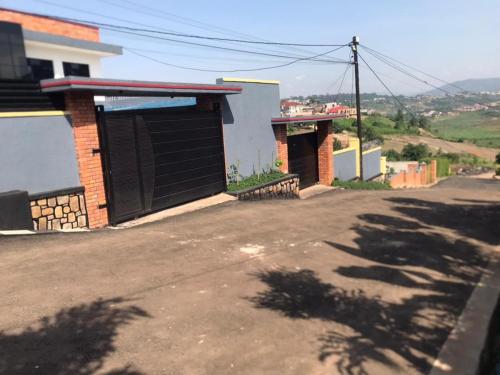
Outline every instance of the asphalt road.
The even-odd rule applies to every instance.
[[[0,374],[356,374],[427,373],[491,255],[498,251],[500,212],[500,182],[453,177],[431,189],[368,192],[333,191],[302,201],[233,202],[129,229],[76,234],[52,234],[0,239]]]

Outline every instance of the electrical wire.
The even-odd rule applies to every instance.
[[[410,110],[396,97],[392,91],[379,76],[374,70],[366,61],[361,55],[358,51],[358,56],[364,63],[374,75],[377,79],[386,89],[397,103],[405,110],[412,115],[412,116],[417,117],[415,113],[414,113]]]
[[[367,53],[368,53],[380,61],[391,67],[396,70],[411,77],[412,78],[433,88],[443,92],[447,95],[451,96],[454,95],[450,92],[438,86],[432,84],[427,81],[422,79],[415,75],[389,61],[382,57],[380,57],[366,49]]]
[[[66,5],[59,4],[48,0],[37,0],[37,1],[48,5],[70,10],[80,13],[84,13],[97,16],[103,18],[110,19],[131,24],[142,26],[150,27],[150,25],[126,19],[108,15],[105,15],[101,13],[74,7]],[[106,23],[98,23],[93,21],[89,21],[75,18],[71,18],[52,16],[46,16],[64,21],[76,22],[84,24],[87,23],[92,26],[92,22],[103,26],[99,26],[104,29],[106,25],[110,25],[107,27],[115,27],[126,28],[127,26],[104,24]],[[177,31],[156,26],[158,28],[170,33],[178,33]],[[270,49],[265,49],[257,47],[252,48],[265,51],[267,50],[276,52],[281,53],[281,51],[274,50]],[[236,44],[233,42],[221,42],[223,43]],[[306,57],[304,56],[295,56],[298,57]]]
[[[100,27],[104,29],[108,29],[128,34],[142,36],[155,39],[169,41],[189,45],[206,47],[215,49],[249,54],[290,59],[300,59],[305,57],[291,56],[283,55],[252,51],[232,48],[219,46],[200,43],[181,40],[179,40],[152,35],[136,33],[136,32],[121,30],[115,30],[112,28],[102,26]],[[314,60],[316,61],[320,61],[332,63],[340,63],[342,64],[349,63],[348,61],[338,60]],[[338,48],[318,55],[322,56],[342,48],[347,45],[342,46]],[[306,59],[310,59],[310,57],[306,57]]]
[[[443,83],[456,88],[461,91],[466,92],[466,90],[460,87],[453,83],[448,82],[437,77],[433,75],[427,73],[421,70],[411,66],[391,57],[373,49],[365,45],[360,45],[360,46],[367,50],[372,52],[385,58],[393,61],[413,70]]]
[[[334,102],[337,102],[337,100],[340,94],[340,92],[342,88],[346,75],[348,71],[352,66],[350,63],[346,68],[345,70],[341,81],[339,87],[337,94],[334,98]]]
[[[269,42],[271,41],[248,34],[245,34],[237,31],[199,21],[166,11],[162,9],[149,6],[129,0],[120,0],[119,4],[111,0],[101,0],[108,4],[112,5],[116,7],[128,9],[138,13],[141,13],[153,17],[159,18],[163,20],[167,18],[174,22],[184,24],[207,31],[207,30],[214,31],[220,34],[232,36],[235,35],[246,38],[257,39],[264,42]],[[288,45],[277,45],[283,49],[297,51],[310,55],[314,52]],[[129,4],[138,9],[125,6],[123,3]]]
[[[334,52],[339,49],[344,47],[342,46],[329,51],[309,57],[299,58],[290,62],[283,64],[272,66],[256,68],[246,69],[219,70],[188,67],[169,63],[147,56],[126,48],[126,50],[134,54],[158,63],[168,66],[175,67],[181,69],[205,72],[229,73],[240,72],[258,71],[274,69],[288,66],[301,61],[310,60]]]

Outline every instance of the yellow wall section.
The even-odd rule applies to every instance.
[[[32,112],[8,112],[0,113],[0,118],[4,118],[25,117],[37,117],[58,116],[68,115],[71,113],[64,111],[34,111]]]
[[[380,159],[380,173],[384,174],[384,175],[386,174],[387,162],[387,158],[384,156],[383,155]]]
[[[280,81],[274,80],[265,80],[253,79],[239,78],[225,77],[223,78],[222,78],[224,82],[232,82],[251,83],[271,84],[280,84]]]

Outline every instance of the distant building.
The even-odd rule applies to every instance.
[[[331,108],[326,111],[327,114],[338,114],[346,116],[344,117],[346,118],[355,117],[357,112],[355,108],[353,108],[346,106],[341,105],[337,105],[337,106]]]
[[[464,106],[458,109],[459,112],[473,112],[477,111],[484,110],[488,109],[489,107],[484,105],[478,104],[477,103],[471,106]]]

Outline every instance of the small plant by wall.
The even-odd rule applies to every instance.
[[[346,189],[359,190],[389,190],[392,188],[388,182],[364,181],[344,181],[334,180],[332,186]]]

